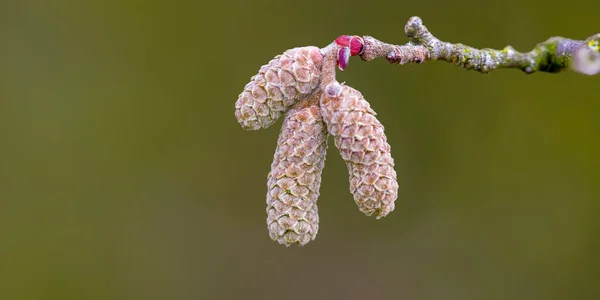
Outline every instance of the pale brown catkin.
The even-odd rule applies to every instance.
[[[317,204],[322,172],[324,166],[328,135],[318,105],[305,104],[291,109],[287,114],[282,127],[270,172],[268,176],[267,209],[267,221],[270,238],[287,246],[296,243],[300,245],[304,245],[315,238],[319,227],[319,220]]]
[[[330,134],[334,136],[335,144],[348,167],[350,178],[350,190],[359,209],[368,216],[373,215],[379,218],[385,216],[394,209],[398,191],[397,175],[394,169],[394,161],[391,155],[391,148],[387,141],[383,125],[376,119],[375,113],[359,91],[349,86],[334,82],[326,86],[320,100],[321,113]]]
[[[235,116],[244,130],[256,130],[269,127],[286,111],[298,100],[302,99],[309,95],[318,87],[321,77],[321,70],[323,62],[323,56],[319,48],[311,46],[290,49],[272,59],[269,63],[261,67],[258,74],[252,77],[250,82],[246,85],[235,104]]]

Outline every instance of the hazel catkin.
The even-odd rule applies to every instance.
[[[301,103],[300,107],[293,107],[287,114],[282,127],[270,172],[268,176],[267,209],[267,221],[270,238],[287,246],[294,244],[304,245],[315,238],[319,227],[319,219],[317,205],[322,171],[324,166],[328,135],[318,106]]]
[[[335,144],[347,165],[350,178],[350,190],[359,209],[368,216],[374,215],[378,218],[385,216],[394,209],[398,191],[397,175],[394,169],[394,161],[391,155],[391,148],[387,141],[383,125],[376,119],[375,113],[359,91],[349,86],[340,84],[334,81],[325,87],[320,100],[321,113],[329,133],[334,136]]]
[[[268,64],[262,66],[257,74],[253,76],[239,96],[235,106],[235,116],[244,130],[256,130],[269,127],[286,111],[298,100],[302,99],[311,94],[319,85],[321,78],[321,70],[323,62],[323,55],[318,47],[310,46],[290,49],[272,59]]]

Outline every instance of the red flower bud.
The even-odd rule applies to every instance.
[[[336,38],[335,43],[340,46],[343,47],[347,47],[350,45],[350,41],[352,38],[352,36],[347,35],[343,35]]]
[[[356,35],[352,36],[347,35],[343,35],[338,37],[335,41],[336,44],[342,47],[349,47],[350,49],[350,55],[352,56],[359,55],[362,53],[364,45],[364,41],[362,37]]]
[[[351,51],[349,47],[343,47],[338,50],[338,58],[337,56],[338,61],[337,63],[340,70],[344,70],[346,67],[349,61]]]
[[[349,45],[350,43],[350,52],[351,56],[353,56],[361,54],[363,50],[364,42],[363,38],[359,36],[353,36],[350,40]]]

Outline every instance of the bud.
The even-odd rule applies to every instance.
[[[240,95],[235,105],[235,116],[244,130],[256,130],[269,127],[286,111],[298,100],[302,99],[311,94],[320,83],[323,56],[318,47],[308,46],[288,50],[272,59],[269,63],[261,67],[258,74],[253,76]]]
[[[338,46],[343,47],[349,47],[351,56],[359,55],[362,54],[363,49],[365,43],[363,38],[359,36],[356,35],[352,36],[347,35],[343,35],[336,38],[335,42]]]
[[[571,67],[576,71],[582,74],[589,75],[593,75],[600,74],[600,34],[596,34],[588,39],[586,44],[582,45],[574,52],[573,57],[573,61]]]
[[[287,114],[282,127],[270,172],[268,176],[267,209],[267,220],[268,228],[271,239],[287,246],[296,243],[300,245],[304,245],[315,238],[318,231],[318,212],[316,203],[318,198],[322,172],[324,166],[328,135],[317,105],[309,105],[302,102],[301,106],[292,108]]]
[[[354,56],[362,54],[364,46],[364,40],[362,37],[354,35],[355,36],[343,35],[336,38],[335,42],[339,47],[337,55],[337,64],[339,69],[343,71],[346,67],[349,61],[350,56]]]
[[[339,69],[343,71],[346,67],[349,61],[350,55],[350,49],[347,47],[341,47],[338,51],[337,58],[337,62]]]
[[[391,156],[391,148],[384,133],[384,128],[375,116],[376,114],[359,91],[346,85],[340,85],[337,81],[326,86],[320,100],[321,113],[326,124],[329,133],[334,136],[335,143],[348,167],[350,178],[350,190],[359,209],[368,216],[374,215],[378,218],[385,216],[394,209],[394,202],[397,198],[398,186],[393,158]]]

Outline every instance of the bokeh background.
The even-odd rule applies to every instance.
[[[401,187],[395,211],[381,221],[360,214],[349,193],[347,171],[331,140],[319,202],[321,220],[318,238],[303,248],[282,246],[268,239],[265,206],[266,181],[281,121],[267,130],[244,132],[234,118],[234,102],[257,68],[288,48],[306,45],[324,46],[341,34],[366,34],[393,43],[406,43],[403,28],[409,17],[418,15],[438,38],[479,47],[530,49],[554,34],[582,39],[598,31],[598,1],[589,0],[553,5],[539,1],[280,1],[113,1],[3,0],[0,9],[0,300],[34,299],[600,299],[600,84],[599,77],[587,77],[573,73],[525,75],[518,70],[500,70],[484,75],[441,62],[396,67],[381,60],[366,63],[354,57],[339,79],[360,90],[379,114],[392,148]]]

